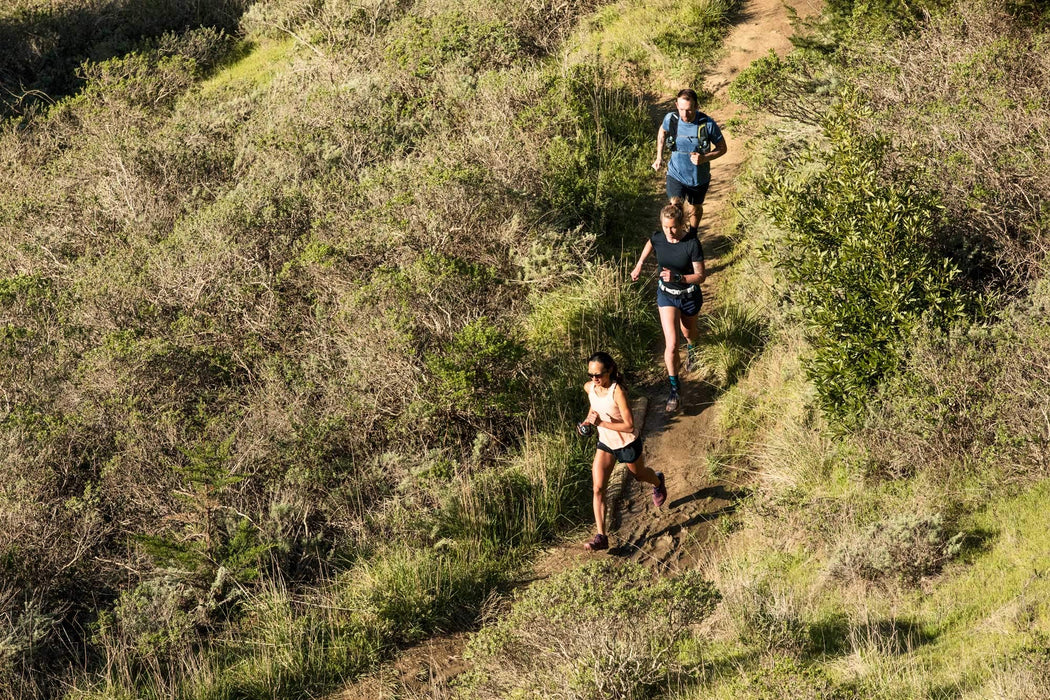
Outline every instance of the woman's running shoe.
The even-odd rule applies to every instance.
[[[652,497],[654,505],[658,508],[661,507],[666,500],[667,496],[667,492],[665,484],[664,474],[661,472],[656,472],[660,483],[652,489]]]
[[[585,549],[592,551],[598,551],[608,549],[608,537],[604,534],[598,533],[589,541],[584,544]]]
[[[672,386],[669,393],[665,406],[665,410],[668,412],[673,412],[677,410],[679,406],[679,391],[677,387]]]

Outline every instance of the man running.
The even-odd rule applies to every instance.
[[[689,226],[688,234],[696,234],[703,211],[703,204],[711,179],[710,162],[728,152],[726,142],[717,124],[708,116],[698,111],[698,96],[692,89],[683,89],[677,94],[676,105],[677,113],[667,113],[659,129],[656,143],[657,153],[651,167],[658,172],[662,164],[665,145],[670,149],[666,180],[666,192],[669,199],[682,198],[685,203],[685,211]]]

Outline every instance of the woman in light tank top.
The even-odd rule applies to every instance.
[[[635,425],[629,403],[615,361],[607,353],[597,352],[588,359],[588,373],[590,380],[583,387],[590,401],[590,413],[580,425],[597,427],[598,443],[592,466],[593,505],[597,534],[583,546],[593,551],[608,549],[608,539],[605,529],[605,499],[608,479],[616,462],[625,463],[635,479],[653,485],[652,497],[656,508],[663,504],[667,496],[663,475],[645,466],[639,427]]]

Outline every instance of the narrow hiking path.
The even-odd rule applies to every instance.
[[[649,501],[648,489],[629,479],[622,492],[620,507],[615,512],[616,542],[612,553],[667,571],[698,566],[711,556],[711,532],[719,518],[732,512],[742,492],[733,485],[711,482],[705,456],[722,440],[716,428],[718,407],[714,387],[686,376],[682,404],[678,412],[670,416],[662,410],[663,395],[652,395],[645,425],[647,465],[664,472],[670,497],[662,510],[656,511]],[[703,88],[712,97],[704,109],[722,126],[742,109],[730,101],[726,89],[737,74],[771,49],[781,55],[791,50],[791,28],[784,0],[746,0],[739,11],[738,20],[726,40],[724,57],[705,78]],[[726,155],[712,162],[712,182],[705,204],[700,233],[710,274],[702,286],[704,299],[703,313],[709,313],[719,305],[717,287],[728,246],[729,202],[746,158],[746,142],[734,140],[731,133],[727,135],[729,149]],[[821,8],[820,0],[798,0],[789,3],[804,17]],[[660,114],[673,109],[673,96],[666,96]]]
[[[669,496],[662,509],[653,508],[648,485],[638,485],[619,467],[610,482],[610,554],[591,554],[582,548],[583,539],[593,531],[593,524],[580,531],[579,537],[554,544],[538,558],[529,581],[540,580],[600,556],[625,557],[666,572],[703,565],[713,555],[713,533],[719,519],[731,513],[742,493],[736,486],[711,481],[705,457],[718,444],[716,391],[709,385],[686,376],[682,406],[671,416],[662,409],[665,396],[658,393],[634,401],[636,417],[644,416],[645,455],[648,465],[665,473]],[[378,700],[400,698],[451,698],[450,680],[470,667],[462,655],[468,637],[467,633],[439,636],[402,652],[391,664],[335,695],[329,700]],[[744,0],[725,44],[724,56],[705,78],[703,88],[712,97],[703,108],[722,126],[741,110],[728,99],[727,88],[735,75],[771,49],[782,55],[790,50],[791,28],[784,0]],[[700,233],[710,274],[703,285],[705,314],[718,306],[717,285],[727,247],[728,205],[746,156],[746,145],[729,134],[728,154],[712,162],[712,184],[707,197]],[[786,0],[802,15],[810,15],[821,8],[823,0]],[[673,107],[673,96],[666,96],[651,110],[657,120]],[[659,353],[653,361],[663,365]]]

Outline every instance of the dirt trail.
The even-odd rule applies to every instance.
[[[659,512],[650,504],[649,488],[627,479],[617,517],[614,553],[663,570],[695,567],[711,554],[710,535],[719,518],[732,512],[741,493],[730,486],[711,482],[705,458],[720,438],[714,426],[718,408],[712,387],[686,376],[682,406],[676,414],[667,415],[662,408],[663,396],[653,396],[645,427],[647,464],[665,474],[670,499]],[[728,99],[727,86],[739,72],[771,49],[783,56],[790,50],[791,26],[782,0],[749,0],[742,5],[737,21],[726,41],[726,55],[705,78],[703,88],[714,97],[706,111],[722,126],[742,109]],[[712,163],[712,184],[705,202],[701,231],[709,275],[703,286],[705,313],[718,306],[717,281],[723,265],[719,258],[726,250],[727,204],[747,154],[743,143],[734,140],[732,134],[727,134],[728,154]],[[814,0],[797,0],[792,3],[803,16],[814,13],[822,4]],[[666,108],[671,109],[671,97],[666,98]]]
[[[705,457],[719,441],[714,419],[718,409],[712,387],[687,377],[680,411],[670,415],[663,410],[664,394],[640,399],[635,405],[636,420],[644,414],[647,464],[665,473],[669,496],[661,510],[652,505],[649,486],[632,481],[621,467],[613,474],[609,497],[612,508],[610,528],[611,556],[625,557],[668,572],[701,564],[712,554],[711,536],[720,518],[731,513],[741,494],[731,486],[711,482]],[[459,634],[436,638],[403,652],[392,665],[344,690],[329,700],[377,700],[399,698],[451,698],[449,680],[469,667],[462,657],[467,636]],[[734,76],[771,49],[782,55],[789,51],[791,30],[783,0],[744,0],[726,43],[726,55],[705,78],[703,89],[713,97],[706,110],[722,126],[741,109],[729,101],[726,90]],[[701,232],[709,273],[703,288],[705,313],[718,304],[716,289],[724,248],[728,199],[746,156],[743,142],[735,142],[729,133],[727,154],[712,163],[712,184],[706,200]],[[583,533],[578,540],[552,545],[537,562],[531,580],[542,579],[598,556],[582,550]],[[787,0],[804,16],[821,8],[822,0]],[[654,110],[657,120],[671,108],[672,96]]]

